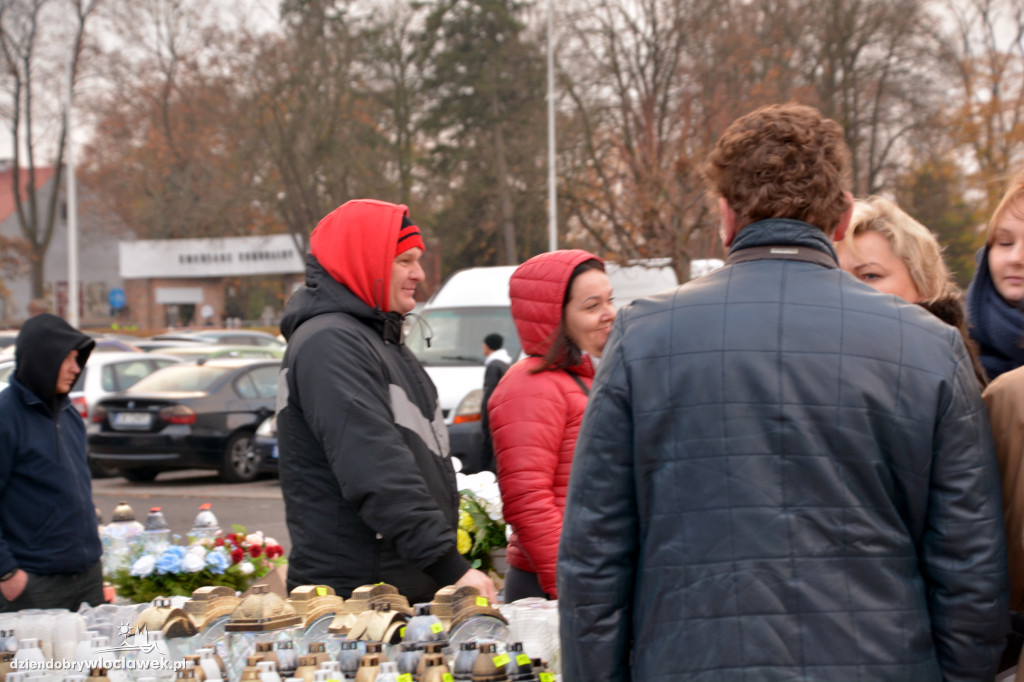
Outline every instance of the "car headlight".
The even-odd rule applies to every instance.
[[[453,423],[457,424],[477,421],[481,421],[481,411],[483,396],[483,390],[479,388],[471,391],[461,400],[455,412]]]
[[[276,415],[271,417],[266,419],[260,424],[255,433],[256,436],[267,438],[276,438]]]

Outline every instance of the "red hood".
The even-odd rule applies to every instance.
[[[375,200],[352,200],[340,206],[321,220],[310,237],[311,253],[333,278],[348,288],[368,305],[389,312],[392,268],[403,216],[408,215],[408,207]]]
[[[537,255],[519,266],[512,275],[509,286],[511,302],[511,311],[523,349],[529,355],[543,356],[550,347],[562,316],[562,309],[567,285],[572,272],[580,263],[593,259],[603,262],[598,256],[582,250],[558,250]]]

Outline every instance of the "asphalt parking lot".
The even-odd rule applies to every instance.
[[[232,484],[219,482],[216,472],[195,470],[161,472],[154,481],[146,483],[132,483],[121,477],[93,479],[93,499],[101,514],[103,523],[109,522],[115,508],[122,500],[131,505],[138,521],[144,523],[150,507],[160,506],[172,531],[183,536],[190,530],[200,505],[209,501],[224,533],[231,532],[231,524],[244,525],[249,532],[260,531],[278,541],[287,553],[291,549],[285,521],[283,498],[278,479],[262,477],[250,483]]]

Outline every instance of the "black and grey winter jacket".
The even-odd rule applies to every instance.
[[[436,590],[459,579],[470,566],[456,549],[458,495],[445,426],[434,386],[416,358],[402,343],[401,316],[372,308],[328,274],[312,256],[307,257],[307,286],[290,299],[281,329],[289,341],[279,382],[277,423],[280,451],[280,475],[292,548],[289,559],[288,588],[306,584],[327,584],[345,598],[358,586],[380,582],[394,585],[413,602],[430,601]]]

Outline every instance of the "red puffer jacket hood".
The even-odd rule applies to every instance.
[[[323,218],[315,228],[310,238],[311,254],[333,278],[348,288],[368,305],[389,312],[392,268],[403,217],[409,215],[407,206],[375,200],[352,200],[342,205]]]
[[[530,355],[543,356],[549,349],[562,318],[562,310],[567,287],[572,272],[580,264],[588,260],[597,260],[603,263],[602,259],[586,251],[578,250],[561,250],[540,254],[530,259],[517,268],[511,278],[509,288],[511,311],[524,352]]]

